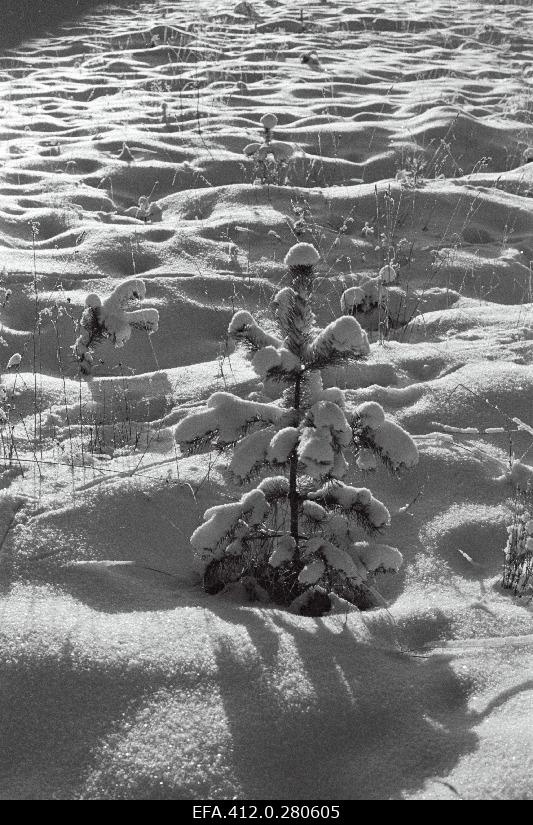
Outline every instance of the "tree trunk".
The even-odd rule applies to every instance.
[[[298,508],[299,504],[297,486],[297,465],[298,461],[297,448],[295,447],[290,456],[289,475],[289,497],[290,519],[290,529],[291,535],[296,543],[296,556],[298,556],[299,550],[299,527]],[[300,401],[301,377],[297,377],[295,382],[294,393],[294,409],[299,412],[300,406]]]

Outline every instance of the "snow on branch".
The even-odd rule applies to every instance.
[[[301,242],[292,246],[284,258],[285,265],[290,268],[299,267],[314,267],[320,260],[320,255],[313,245],[305,242]]]
[[[274,503],[282,499],[286,499],[289,494],[289,480],[284,476],[270,476],[270,477],[263,479],[256,488],[262,491],[265,497],[266,501],[270,504]]]
[[[174,432],[176,441],[187,451],[193,451],[201,447],[208,440],[216,439],[216,446],[222,447],[236,442],[253,423],[260,422],[267,424],[272,424],[278,421],[284,412],[281,408],[272,403],[262,403],[254,401],[245,400],[226,392],[216,392],[208,399],[206,408],[189,414],[177,424]]]
[[[358,464],[361,469],[373,469],[373,463],[369,453],[376,454],[392,470],[397,470],[401,468],[413,468],[418,462],[419,455],[416,445],[411,437],[401,426],[394,422],[386,419],[383,408],[377,402],[366,402],[355,408],[354,415],[352,421],[354,442],[359,449],[358,458]]]
[[[271,156],[275,161],[285,163],[293,157],[296,151],[295,146],[287,142],[274,139],[267,143],[254,142],[246,145],[243,151],[245,155],[253,157],[256,162],[264,162]]]
[[[228,327],[228,332],[229,336],[237,340],[247,343],[253,351],[270,346],[277,348],[281,347],[282,343],[279,339],[263,330],[257,323],[251,314],[247,311],[242,310],[236,313],[233,317]]]
[[[309,499],[323,504],[327,507],[337,509],[352,517],[368,531],[380,530],[390,523],[390,513],[383,503],[374,497],[368,488],[358,488],[345,484],[340,481],[328,482],[317,490],[308,494]]]
[[[378,455],[395,469],[402,467],[409,468],[416,466],[419,458],[418,450],[412,438],[403,428],[393,421],[387,420],[373,433],[373,442]]]
[[[377,279],[368,279],[363,281],[357,286],[351,287],[344,291],[341,297],[341,309],[344,314],[351,315],[370,312],[379,306],[383,299],[382,297],[381,282]]]
[[[272,464],[281,465],[287,464],[290,458],[291,453],[297,446],[300,436],[300,432],[298,428],[290,426],[278,431],[271,440],[268,451],[268,459]]]
[[[288,534],[287,534],[275,539],[273,543],[273,550],[268,560],[269,565],[274,568],[278,568],[282,565],[293,561],[294,556],[296,549],[296,543],[293,537]]]
[[[369,354],[370,348],[367,335],[353,316],[342,316],[332,322],[320,332],[310,344],[307,366],[311,369],[320,369],[342,359],[357,359],[362,358]]]
[[[239,501],[220,505],[210,508],[204,512],[204,522],[193,533],[191,537],[191,543],[200,561],[204,562],[212,557],[221,557],[224,551],[219,547],[228,537],[239,540],[246,537],[251,528],[262,524],[270,508],[265,496],[261,490],[255,489],[243,495]]]
[[[305,559],[311,557],[312,561],[305,566],[300,575],[300,581],[304,581],[308,584],[315,584],[323,577],[324,573],[328,567],[343,574],[348,578],[352,578],[357,580],[361,579],[360,572],[349,554],[331,542],[321,537],[314,537],[306,542],[304,554]],[[322,562],[323,571],[317,577],[320,567],[316,562]],[[308,568],[313,567],[312,571]]]
[[[298,458],[303,467],[305,472],[315,480],[320,480],[326,477],[342,478],[347,470],[347,464],[342,454],[342,449],[349,445],[352,437],[352,431],[343,411],[334,401],[320,400],[309,409],[306,419],[309,425],[303,427],[298,445]]]
[[[352,433],[350,426],[343,410],[337,403],[326,398],[315,403],[309,410],[309,415],[312,420],[314,427],[320,430],[324,429],[329,431],[335,444],[340,448],[346,447],[350,444]]]
[[[298,446],[298,459],[303,466],[306,473],[314,479],[319,480],[330,474],[333,467],[334,459],[334,453],[331,434],[328,430],[318,430],[313,427],[304,427],[301,434]]]
[[[341,570],[347,575],[356,576],[362,580],[366,580],[369,574],[373,575],[379,572],[396,572],[401,566],[403,559],[401,553],[395,548],[388,545],[372,543],[365,541],[356,541],[356,529],[350,519],[338,512],[330,513],[320,505],[313,501],[304,501],[302,509],[308,520],[311,528],[313,524],[320,527],[320,534],[307,543],[306,556],[313,547],[313,552],[324,543],[324,538],[328,539],[327,543],[333,546],[344,555],[338,555],[336,563],[332,558],[326,559],[330,565]],[[350,560],[349,568],[342,566],[346,555]]]
[[[299,359],[285,347],[276,348],[272,346],[268,346],[258,350],[252,360],[252,365],[257,374],[261,377],[263,381],[283,381],[290,382],[297,376],[301,374],[302,366]]]
[[[232,458],[229,466],[230,470],[240,483],[248,480],[265,465],[271,440],[275,432],[271,426],[249,434],[248,434],[235,446]]]
[[[369,573],[384,572],[397,572],[402,565],[403,559],[402,555],[398,549],[389,545],[364,542],[355,542],[353,545],[353,551]]]

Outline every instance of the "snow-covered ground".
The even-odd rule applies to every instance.
[[[522,799],[531,797],[533,624],[529,602],[500,589],[503,555],[515,492],[508,472],[509,452],[533,465],[532,435],[512,418],[533,426],[533,162],[533,9],[530,3],[322,2],[267,0],[236,12],[233,2],[152,2],[105,7],[0,56],[0,266],[2,273],[1,358],[5,391],[0,516],[0,798],[117,798]],[[330,370],[325,383],[345,387],[348,406],[375,400],[415,438],[421,460],[398,479],[379,469],[368,479],[353,463],[350,480],[371,486],[393,515],[387,539],[404,554],[403,568],[380,582],[389,609],[335,611],[321,619],[298,616],[270,604],[246,604],[236,590],[211,597],[202,591],[189,542],[207,507],[241,497],[225,473],[226,459],[216,453],[184,458],[168,433],[214,391],[252,392],[259,380],[243,353],[226,349],[227,324],[238,308],[268,320],[270,299],[287,281],[283,258],[298,236],[321,251],[315,310],[322,327],[338,316],[342,292],[367,285],[383,264],[384,246],[394,245],[399,278],[387,289],[395,320],[384,336],[367,313],[371,357],[348,370]],[[72,352],[86,295],[96,293],[104,304],[120,281],[143,277],[147,296],[135,307],[159,311],[159,330],[151,336],[136,328],[121,350],[106,342],[96,350],[93,380],[80,379]],[[291,160],[277,182],[261,183],[244,148],[262,139],[261,115],[276,112],[275,137]]]

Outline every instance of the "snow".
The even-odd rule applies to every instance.
[[[355,488],[349,485],[345,485],[340,483],[326,485],[309,495],[311,498],[320,500],[322,498],[333,502],[344,509],[349,509],[357,504],[364,506],[368,505],[372,498],[371,492],[366,488]]]
[[[280,359],[280,365],[282,369],[286,372],[299,372],[301,369],[301,362],[288,348],[283,347],[279,349]]]
[[[260,469],[263,465],[270,453],[270,445],[274,432],[272,428],[268,427],[267,428],[251,433],[243,438],[235,447],[229,466],[231,471],[239,480],[243,481],[249,477],[255,469]]]
[[[197,553],[200,560],[203,564],[214,556],[214,552],[228,535],[236,529],[243,532],[241,538],[246,535],[249,527],[260,524],[268,513],[269,507],[264,494],[261,490],[255,489],[243,495],[241,499],[237,502],[220,505],[207,509],[204,514],[204,522],[193,533],[191,537],[191,544]]]
[[[296,543],[293,537],[288,535],[286,535],[279,538],[276,538],[273,543],[273,550],[269,558],[269,563],[273,568],[277,568],[284,563],[292,560],[296,547]]]
[[[331,543],[322,544],[320,551],[329,566],[335,570],[344,573],[348,578],[355,579],[360,579],[358,570],[353,561],[347,553],[338,547]]]
[[[299,432],[298,428],[292,427],[285,427],[278,431],[272,438],[269,445],[268,454],[268,460],[277,464],[287,464],[291,453],[297,445],[299,437]]]
[[[329,401],[344,410],[345,404],[345,400],[343,391],[337,387],[330,387],[320,391],[319,400]]]
[[[155,309],[145,308],[133,310],[126,309],[132,301],[145,299],[146,287],[143,280],[134,278],[121,282],[103,302],[96,293],[89,294],[85,300],[86,309],[81,320],[82,332],[77,339],[72,349],[79,362],[81,374],[91,375],[94,359],[94,349],[103,338],[109,338],[117,349],[123,347],[130,338],[133,328],[152,334],[158,331],[159,321],[159,312]]]
[[[228,327],[228,334],[233,337],[242,338],[248,341],[254,348],[271,347],[278,348],[282,343],[275,337],[264,331],[256,322],[251,314],[247,311],[243,310],[235,313]]]
[[[319,554],[321,558],[319,560],[323,559],[331,569],[344,573],[348,578],[360,579],[359,574],[354,562],[346,552],[330,542],[320,537],[316,537],[309,540],[306,545],[306,555],[314,555]],[[311,584],[318,582],[318,578],[313,581],[307,582]],[[325,572],[323,568],[322,575]]]
[[[380,282],[376,279],[363,279],[359,284],[344,291],[341,297],[341,308],[344,314],[351,314],[355,312],[368,312],[378,306],[381,296]]]
[[[361,306],[365,300],[365,293],[361,287],[351,287],[343,292],[341,299],[341,308],[343,312],[349,314],[357,307]]]
[[[241,556],[244,550],[244,546],[241,539],[236,539],[228,544],[225,549],[225,555],[230,556]]]
[[[326,570],[324,562],[320,559],[315,559],[304,566],[298,576],[298,580],[301,584],[308,585],[313,585],[321,580]]]
[[[367,488],[357,488],[338,481],[326,485],[308,494],[310,499],[336,506],[347,512],[354,511],[364,514],[374,528],[379,529],[387,525],[390,520],[390,513],[383,503],[376,499]]]
[[[335,450],[334,455],[333,465],[329,475],[333,478],[340,479],[344,477],[349,470],[349,464],[342,452]]]
[[[279,352],[279,350],[272,346],[267,346],[257,351],[253,357],[252,364],[258,375],[265,377],[268,371],[276,367],[281,366],[281,358]]]
[[[218,392],[210,396],[205,409],[190,413],[178,423],[174,430],[175,438],[178,443],[187,447],[211,434],[217,433],[219,444],[234,443],[250,424],[257,422],[274,423],[282,416],[283,410],[273,404],[263,403],[239,398],[230,393]]]
[[[382,426],[385,421],[385,414],[382,406],[376,402],[369,401],[359,405],[355,409],[356,415],[361,419],[363,426],[368,427],[375,430]]]
[[[320,261],[320,255],[316,249],[312,244],[302,242],[292,246],[287,253],[284,259],[285,265],[289,267],[298,266],[314,266]]]
[[[342,409],[335,402],[328,400],[320,400],[309,409],[309,415],[312,419],[315,428],[319,430],[324,429],[329,431],[334,441],[341,447],[346,447],[351,443],[352,432],[347,420]]]
[[[305,472],[313,478],[319,480],[328,474],[340,479],[347,472],[348,466],[341,450],[351,443],[352,432],[343,411],[337,404],[328,400],[322,400],[315,403],[308,411],[307,417],[313,426],[304,426],[301,431],[297,449],[299,460],[305,469]]]
[[[254,156],[258,151],[261,148],[262,144],[258,142],[253,142],[246,145],[243,150],[243,153],[248,156]]]
[[[277,499],[286,497],[288,495],[289,489],[288,479],[284,476],[270,476],[259,483],[258,488],[264,493],[265,497],[268,502],[276,501]]]
[[[418,450],[411,437],[406,431],[393,421],[385,420],[377,429],[373,431],[373,441],[376,446],[389,460],[395,468],[403,467],[410,468],[415,466],[418,462]]]
[[[386,506],[379,500],[373,497],[365,509],[365,514],[371,525],[377,529],[381,529],[390,523],[390,513]]]
[[[313,501],[305,500],[302,505],[303,514],[312,521],[318,522],[322,522],[326,519],[327,513],[325,509],[320,505]]]
[[[249,144],[245,149],[245,154],[249,155],[253,155],[256,160],[260,161],[264,161],[271,155],[277,162],[286,162],[292,157],[295,152],[295,147],[291,144],[287,142],[276,140],[272,140],[267,143],[259,144]]]
[[[313,478],[318,480],[329,473],[333,465],[334,455],[331,434],[322,430],[318,430],[312,427],[303,427],[298,446],[298,459],[305,468],[305,472]]]
[[[258,375],[264,379],[268,378],[268,372],[273,369],[279,368],[287,372],[298,370],[301,365],[299,359],[295,356],[287,349],[283,347],[276,349],[272,346],[267,346],[257,351],[252,359],[252,364]]]
[[[373,448],[395,469],[415,467],[418,462],[419,455],[417,447],[410,435],[399,425],[395,422],[385,418],[385,413],[382,406],[376,402],[370,401],[356,406],[354,410],[356,425],[363,428],[366,436],[371,442],[370,449],[362,448],[357,459],[361,469],[374,469],[375,464],[372,459],[371,454]]]
[[[311,345],[312,356],[319,358],[324,351],[332,351],[341,355],[348,354],[358,357],[368,354],[370,350],[367,335],[353,316],[344,316],[333,321],[329,324],[316,336]]]
[[[364,448],[359,450],[356,461],[357,466],[363,471],[367,471],[376,469],[377,465],[377,460],[374,454],[371,450]]]
[[[9,359],[6,365],[6,370],[8,370],[19,366],[22,360],[22,356],[18,353],[14,353]]]
[[[254,2],[255,15],[235,12],[236,0],[171,4],[151,1],[92,7],[91,14],[17,47],[1,55],[0,218],[3,424],[0,511],[0,796],[5,799],[531,799],[531,676],[533,645],[532,605],[500,587],[502,564],[514,503],[530,497],[532,470],[531,150],[530,92],[533,12],[529,3],[308,3]],[[398,575],[368,576],[385,606],[359,612],[340,598],[322,618],[293,613],[261,600],[259,586],[250,581],[214,596],[204,593],[190,539],[210,507],[232,504],[247,490],[232,484],[227,452],[183,456],[167,434],[191,415],[209,413],[207,398],[221,391],[261,404],[265,390],[237,341],[280,351],[286,344],[271,323],[272,298],[291,282],[283,260],[296,241],[310,242],[321,256],[312,291],[317,330],[338,317],[340,296],[352,289],[373,293],[354,308],[370,344],[366,359],[304,377],[302,392],[341,406],[338,386],[346,391],[345,414],[349,423],[360,404],[379,403],[385,419],[367,419],[370,439],[387,419],[413,435],[419,462],[400,476],[388,474],[380,462],[369,478],[351,457],[344,483],[381,499],[391,514],[383,551],[342,508],[324,525],[318,499],[302,502],[307,533],[349,553],[361,577],[367,545],[370,565],[404,559]],[[99,309],[125,279],[146,283],[136,322],[159,327],[153,336],[113,320],[115,335],[98,343],[87,382],[70,350],[84,309]],[[253,183],[255,161],[242,153],[247,144],[263,147],[263,113],[276,113],[275,137],[291,161],[277,183]],[[375,300],[379,270],[390,260],[398,278],[380,285],[391,323],[379,333],[368,301]],[[288,480],[283,475],[258,485],[273,511],[287,509]],[[243,538],[226,538],[216,547],[238,568]],[[266,418],[245,423],[245,434],[290,423]],[[39,304],[37,347],[34,352],[35,285]],[[306,600],[324,594],[319,583],[308,587]],[[227,407],[227,437],[235,436],[235,421]],[[385,195],[395,204],[387,219]],[[22,361],[5,368],[14,352]],[[320,63],[301,62],[314,52]]]
[[[272,130],[277,125],[278,121],[277,116],[271,113],[267,113],[261,117],[261,123],[264,127],[266,129]]]
[[[352,546],[359,559],[369,572],[373,572],[379,569],[387,571],[398,571],[402,565],[403,559],[402,555],[398,549],[384,544],[373,544],[366,542],[357,542]]]

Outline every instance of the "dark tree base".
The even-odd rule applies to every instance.
[[[284,566],[274,569],[266,562],[248,561],[243,557],[225,556],[220,559],[212,561],[205,570],[203,582],[204,590],[211,595],[219,594],[227,586],[240,581],[255,582],[274,604],[287,607],[298,597],[306,592],[306,588],[299,584],[297,577],[299,572]],[[332,591],[360,609],[365,610],[375,608],[379,604],[376,600],[375,591],[362,582],[358,585],[339,578],[339,580],[332,583]],[[328,612],[331,607],[331,600],[327,594],[320,590],[310,593],[310,598],[303,602],[298,612],[307,616],[321,616]]]

